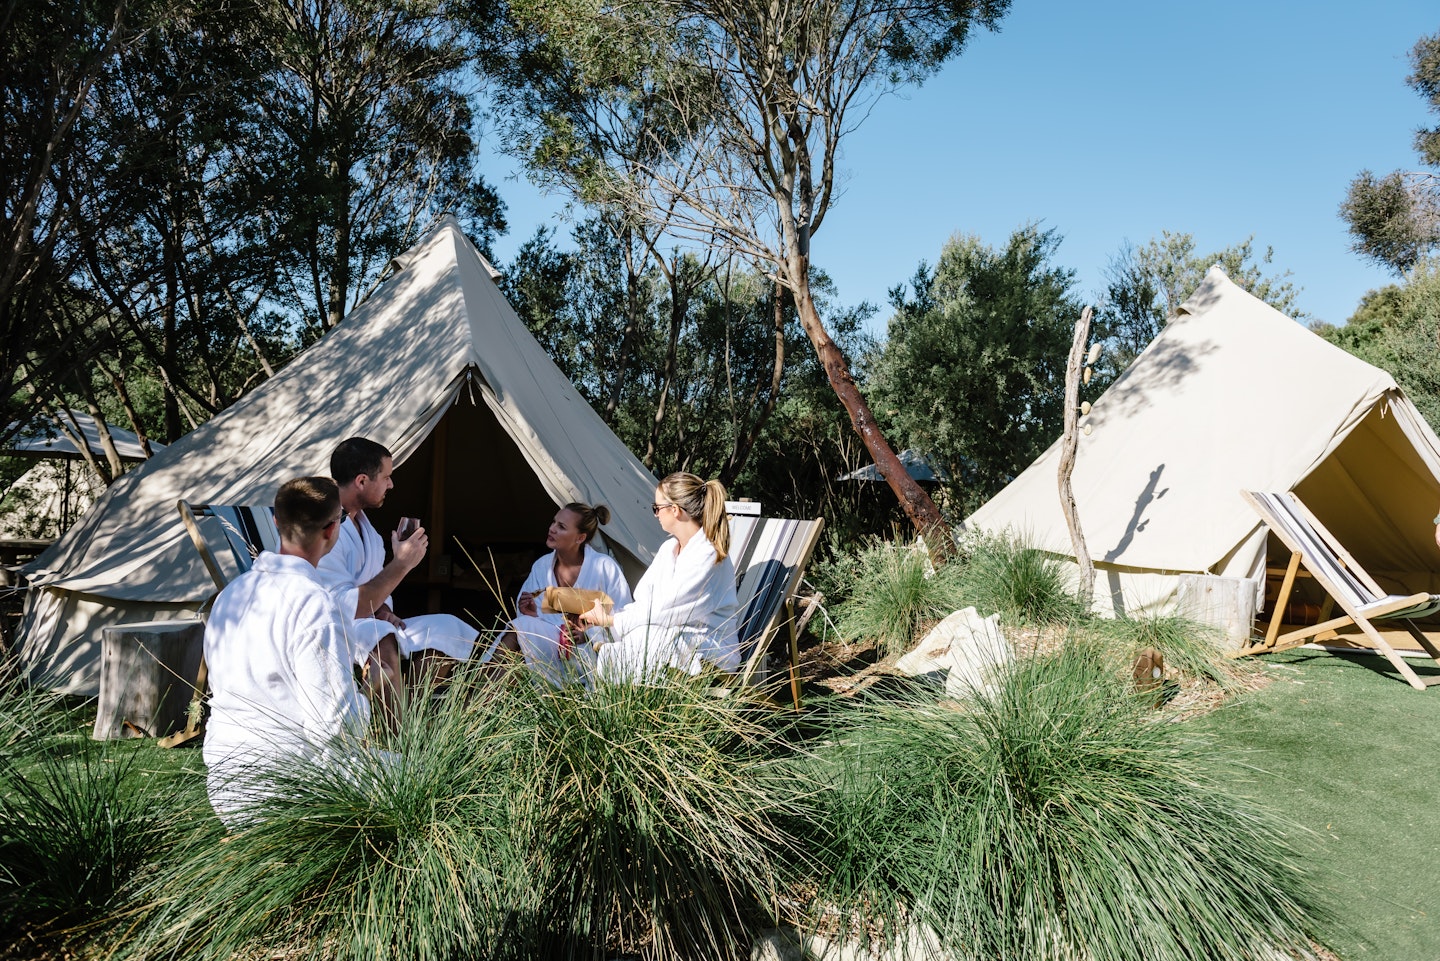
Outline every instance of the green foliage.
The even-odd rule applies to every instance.
[[[867,444],[883,443],[864,395],[855,386],[844,351],[837,351],[812,293],[814,242],[837,192],[834,178],[842,143],[884,94],[932,76],[979,29],[996,29],[1009,8],[1009,0],[937,5],[909,0],[890,4],[807,2],[766,6],[725,1],[701,5],[661,0],[640,7],[520,0],[509,4],[501,48],[516,50],[498,113],[535,176],[646,231],[654,244],[673,237],[757,266],[791,297],[816,352],[832,376],[834,391]],[[928,494],[912,485],[901,494],[908,517],[921,530],[944,521]]]
[[[85,925],[108,918],[122,907],[128,890],[163,860],[188,810],[204,803],[198,780],[145,770],[142,754],[133,743],[93,741],[73,729],[73,720],[57,697],[10,684],[0,694],[0,931],[0,947],[10,947],[9,938],[25,944],[65,942]]]
[[[276,773],[271,796],[255,809],[255,820],[226,837],[214,819],[197,820],[164,873],[138,895],[143,921],[122,950],[129,957],[173,956],[229,959],[263,946],[306,951],[333,958],[436,959],[484,953],[496,941],[534,922],[531,866],[522,842],[526,809],[514,809],[513,779],[507,715],[458,682],[443,704],[409,712],[391,744],[396,753],[350,749],[355,760],[344,764],[293,763]]]
[[[1379,177],[1369,170],[1362,170],[1351,183],[1340,209],[1340,217],[1348,223],[1354,252],[1402,274],[1430,253],[1440,249],[1440,126],[1416,131],[1415,144],[1421,163],[1433,169],[1426,171],[1397,171]],[[1440,33],[1420,38],[1408,54],[1413,71],[1405,82],[1425,100],[1429,111],[1440,116]]]
[[[753,270],[716,269],[690,252],[660,260],[644,247],[641,236],[614,218],[601,215],[579,223],[572,232],[573,250],[561,251],[548,233],[540,232],[521,249],[504,282],[519,315],[580,392],[632,451],[658,474],[682,468],[731,483],[747,463],[757,434],[764,429],[783,390],[785,375],[805,361],[806,343],[792,309],[781,309],[778,352],[773,284]]]
[[[951,564],[932,569],[928,553],[921,546],[875,542],[858,552],[849,579],[851,590],[849,599],[835,609],[837,627],[843,637],[873,639],[886,655],[906,651],[917,639],[917,631],[928,622],[945,617],[960,606],[959,568]]]
[[[552,689],[521,670],[500,678],[456,677],[440,701],[409,713],[391,745],[395,754],[365,753],[344,768],[301,764],[280,773],[256,820],[221,840],[218,824],[198,822],[171,867],[136,897],[150,908],[122,952],[131,957],[231,958],[263,947],[340,958],[416,959],[569,957],[732,958],[742,955],[748,931],[774,921],[776,859],[805,860],[773,827],[789,796],[772,755],[782,748],[737,699],[716,700],[703,683],[680,680],[655,686]]]
[[[816,822],[833,828],[813,838],[830,877],[817,893],[816,909],[836,910],[896,937],[916,923],[930,927],[956,959],[1029,958],[1181,959],[1262,957],[1269,946],[1306,953],[1315,895],[1286,839],[1297,829],[1217,786],[1218,750],[1177,725],[1154,723],[1104,666],[1080,651],[1068,650],[1056,657],[1018,661],[992,695],[980,696],[965,709],[926,701],[847,703],[813,776],[829,788],[816,798]]]
[[[560,249],[551,233],[540,232],[524,245],[502,280],[506,294],[535,337],[622,441],[658,474],[681,468],[722,479],[735,494],[760,501],[775,513],[824,517],[843,542],[889,531],[902,516],[884,484],[839,481],[838,477],[870,462],[799,324],[788,298],[782,300],[778,331],[774,284],[755,270],[710,269],[689,253],[670,265],[703,282],[689,286],[677,317],[673,287],[642,251],[627,248],[604,216],[578,224],[572,233],[573,249]],[[833,303],[833,285],[818,273],[812,290],[830,317],[831,334],[847,357],[864,357],[873,347],[863,327],[871,308],[842,309]]]
[[[24,383],[27,406],[98,406],[113,422],[169,442],[223,409],[343,316],[376,284],[391,261],[439,211],[451,211],[482,242],[503,224],[499,200],[475,170],[478,145],[465,37],[448,7],[433,0],[395,4],[326,0],[300,5],[264,0],[56,4],[48,2],[20,5],[5,37],[3,110],[5,167],[32,175],[7,186],[7,212],[33,202],[35,220],[8,220],[6,245],[19,265],[20,289],[0,289],[0,329],[17,330],[0,351],[0,379],[9,389]]]
[[[875,405],[903,445],[922,450],[942,465],[952,479],[947,486],[953,508],[964,514],[983,503],[1044,450],[1063,429],[1063,376],[1074,324],[1082,309],[1072,293],[1075,272],[1052,264],[1060,237],[1031,225],[1016,231],[1002,250],[990,248],[974,237],[957,237],[947,243],[933,272],[922,263],[911,283],[912,298],[900,287],[891,293],[895,312],[890,321],[887,340],[873,367]]]
[[[578,688],[539,692],[524,698],[516,717],[515,797],[534,797],[542,807],[539,833],[529,839],[545,869],[541,912],[547,923],[537,956],[612,956],[622,951],[650,958],[748,958],[747,932],[774,921],[777,913],[777,864],[806,865],[809,859],[775,826],[789,811],[796,784],[774,760],[781,747],[742,701],[709,696],[706,683],[674,679],[657,686],[600,685],[591,695]]]
[[[1027,545],[1023,537],[1007,534],[979,536],[963,546],[964,557],[959,564],[959,589],[965,606],[974,606],[983,616],[998,611],[1004,623],[1065,623],[1083,614],[1079,601],[1069,589],[1067,575],[1063,562],[1053,555]]]
[[[1423,261],[1414,267],[1403,285],[1386,287],[1368,294],[1356,314],[1344,327],[1327,327],[1316,330],[1318,334],[1363,360],[1390,372],[1432,427],[1440,429],[1440,366],[1435,362],[1440,349],[1440,261]]]
[[[1106,268],[1106,289],[1097,307],[1091,339],[1106,344],[1088,394],[1096,397],[1148,346],[1203,280],[1208,268],[1218,263],[1232,281],[1283,313],[1300,320],[1304,317],[1296,302],[1298,291],[1288,280],[1289,270],[1273,276],[1266,273],[1274,257],[1270,247],[1257,257],[1252,238],[1211,253],[1198,253],[1193,235],[1164,232],[1137,249],[1127,243]]]
[[[1146,648],[1153,648],[1162,653],[1167,671],[1174,671],[1185,677],[1201,679],[1221,687],[1231,687],[1255,671],[1254,659],[1240,660],[1227,657],[1227,643],[1222,631],[1178,615],[1139,615],[1113,618],[1088,618],[1075,624],[1072,635],[1079,643],[1094,643],[1100,652],[1115,665],[1117,676],[1128,676],[1137,652]]]

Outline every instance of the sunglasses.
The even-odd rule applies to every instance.
[[[669,508],[678,508],[678,505],[671,503],[667,503],[665,504],[652,504],[652,514],[657,516],[662,509]]]

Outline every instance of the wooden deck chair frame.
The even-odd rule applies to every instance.
[[[737,590],[744,604],[739,629],[742,651],[749,651],[739,677],[740,685],[748,686],[780,630],[787,631],[788,653],[788,676],[793,706],[798,710],[801,704],[799,677],[799,638],[819,604],[819,597],[799,598],[798,588],[825,526],[822,517],[807,521],[753,516],[731,516],[731,554],[737,570]],[[763,569],[773,563],[775,569]]]
[[[204,621],[217,595],[230,581],[216,553],[201,527],[201,518],[217,519],[226,539],[226,546],[234,561],[238,574],[247,571],[262,549],[278,549],[278,531],[274,530],[273,515],[268,508],[232,508],[207,505],[193,505],[179,499],[177,508],[187,532],[208,573],[217,586],[216,593],[206,600],[198,612]],[[196,677],[194,697],[188,715],[186,728],[156,742],[163,748],[176,747],[204,734],[200,705],[208,690],[208,667],[202,655]],[[267,518],[270,522],[268,529],[262,525]]]
[[[1280,541],[1292,552],[1265,637],[1236,652],[1236,656],[1281,651],[1299,646],[1324,633],[1352,625],[1359,627],[1367,644],[1386,657],[1409,685],[1418,690],[1440,683],[1440,676],[1422,679],[1374,626],[1374,621],[1399,620],[1426,653],[1440,665],[1440,652],[1412,620],[1440,611],[1440,594],[1389,595],[1360,565],[1293,492],[1275,493],[1241,491],[1242,495]],[[1301,566],[1328,593],[1321,623],[1280,634],[1281,622]],[[1340,606],[1344,616],[1329,618],[1332,604]]]

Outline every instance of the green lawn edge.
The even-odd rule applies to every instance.
[[[1389,961],[1433,961],[1440,956],[1440,927],[1428,902],[1430,893],[1440,888],[1440,862],[1433,850],[1431,806],[1440,795],[1440,765],[1434,750],[1440,739],[1440,689],[1419,692],[1408,686],[1384,659],[1369,654],[1341,655],[1315,650],[1297,650],[1259,660],[1274,683],[1240,697],[1192,723],[1234,751],[1233,789],[1283,812],[1312,832],[1298,841],[1333,916],[1319,933],[1322,941],[1344,961],[1374,958]],[[1433,664],[1428,671],[1417,661],[1414,665],[1423,678],[1438,673]]]

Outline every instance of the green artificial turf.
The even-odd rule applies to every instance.
[[[1440,911],[1433,896],[1440,888],[1435,806],[1440,800],[1440,687],[1422,692],[1410,688],[1383,658],[1370,655],[1342,656],[1319,651],[1297,650],[1261,660],[1274,684],[1240,698],[1195,723],[1237,750],[1237,757],[1252,768],[1237,770],[1235,789],[1284,811],[1314,833],[1297,844],[1307,855],[1323,900],[1333,913],[1317,934],[1342,960],[1433,961],[1440,957]],[[1411,661],[1422,678],[1440,672],[1427,662]]]

